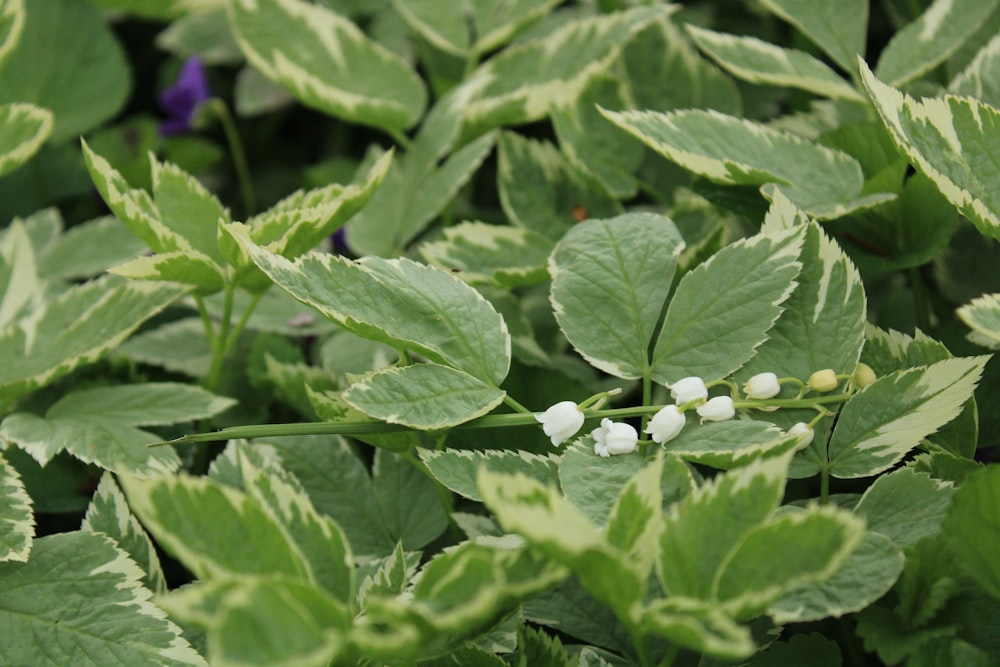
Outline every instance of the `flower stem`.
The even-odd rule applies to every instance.
[[[523,413],[534,414],[533,412],[524,406],[513,398],[507,393],[504,397],[503,402],[514,410],[519,413]]]
[[[219,120],[229,146],[234,169],[242,196],[245,216],[249,217],[256,212],[256,199],[245,151],[233,118],[226,105],[221,99],[213,98],[204,104],[208,105]]]
[[[228,283],[224,289],[224,300],[223,311],[217,334],[212,345],[212,357],[209,372],[205,381],[205,387],[212,392],[216,391],[220,378],[222,366],[226,351],[230,345],[229,341],[232,313],[234,288]]]
[[[652,403],[652,384],[650,372],[650,369],[647,369],[642,378],[642,406],[647,407]],[[641,417],[639,433],[645,433],[649,418],[649,413],[644,413]]]

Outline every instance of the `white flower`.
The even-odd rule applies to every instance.
[[[613,422],[607,418],[603,418],[600,427],[593,430],[591,434],[595,441],[594,451],[598,456],[607,457],[614,455],[631,453],[637,448],[638,434],[635,428],[624,422]]]
[[[553,405],[544,412],[535,415],[535,419],[542,424],[545,435],[550,437],[553,446],[557,446],[577,433],[582,426],[585,419],[583,414],[576,403],[572,401],[563,401]]]
[[[769,399],[779,394],[781,389],[776,373],[765,372],[754,375],[744,383],[743,388],[748,398],[753,399]]]
[[[656,413],[649,422],[644,432],[651,435],[652,440],[658,444],[662,444],[675,438],[683,428],[685,424],[685,415],[674,405],[667,405]]]
[[[806,449],[812,442],[815,434],[814,430],[806,424],[802,422],[798,422],[788,429],[787,434],[797,436],[799,441],[796,447],[795,451],[800,451]]]
[[[718,396],[711,399],[696,409],[697,413],[702,417],[702,422],[707,421],[723,421],[732,418],[735,414],[735,410],[733,400],[730,396]]]
[[[697,400],[705,400],[708,396],[708,391],[702,379],[698,377],[687,377],[668,385],[671,392],[671,396],[677,404],[682,404]]]

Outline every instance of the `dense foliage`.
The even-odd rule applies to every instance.
[[[621,0],[0,0],[0,387],[0,665],[436,666],[991,665],[1000,661],[1000,466],[1000,373],[989,352],[1000,347],[1000,0],[703,0],[678,4]]]

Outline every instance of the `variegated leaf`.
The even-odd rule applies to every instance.
[[[225,269],[210,258],[194,250],[189,250],[164,252],[149,256],[141,256],[109,268],[109,273],[137,280],[166,281],[195,287],[199,292],[208,294],[221,290],[226,282]]]
[[[228,0],[227,5],[234,36],[252,65],[267,78],[284,86],[304,104],[349,121],[398,132],[414,125],[423,113],[428,98],[423,82],[404,60],[369,38],[351,21],[324,6],[296,0]]]
[[[966,40],[978,30],[998,5],[997,0],[935,0],[919,18],[896,33],[882,51],[875,71],[878,78],[898,87],[928,72],[945,60],[961,47]]]
[[[697,45],[723,68],[739,78],[753,83],[796,88],[832,98],[863,102],[865,97],[839,75],[821,61],[803,51],[782,48],[756,38],[724,34],[689,25],[687,29]]]
[[[534,40],[507,48],[478,68],[473,74],[468,85],[481,85],[481,79],[487,82],[466,110],[466,121],[475,126],[490,127],[531,122],[545,117],[554,106],[564,104],[581,93],[591,79],[607,71],[629,38],[657,18],[676,10],[674,5],[654,7],[638,7],[626,11],[589,17],[570,22],[541,40]]]
[[[27,319],[0,332],[0,401],[23,395],[102,357],[121,343],[143,322],[158,313],[184,292],[175,286],[138,282],[128,282],[116,277],[107,277],[70,288]]]
[[[432,475],[442,484],[452,491],[477,502],[481,502],[482,498],[476,484],[477,471],[481,467],[500,473],[513,474],[519,472],[550,485],[556,485],[558,481],[557,472],[558,458],[553,455],[544,456],[520,450],[456,450],[452,449],[438,450],[419,449],[418,453]]]
[[[958,309],[957,314],[972,331],[968,336],[971,340],[992,349],[1000,349],[1000,294],[988,294],[974,300]]]
[[[104,472],[88,507],[81,528],[91,532],[104,534],[113,539],[121,549],[127,553],[143,571],[143,581],[146,587],[158,595],[167,591],[167,583],[154,544],[138,520],[129,509],[127,501],[110,472]]]
[[[770,11],[795,26],[812,40],[846,71],[853,71],[857,55],[864,55],[867,35],[869,8],[868,0],[839,0],[835,2],[816,3],[812,0],[761,0],[761,4]]]
[[[706,655],[728,661],[733,661],[751,656],[757,650],[750,631],[736,622],[715,604],[676,595],[655,599],[643,612],[642,619],[644,629],[649,633],[669,639],[672,643]]]
[[[917,100],[898,90],[881,82],[862,64],[862,79],[881,118],[896,142],[917,168],[934,181],[945,197],[985,235],[996,239],[1000,238],[1000,193],[991,185],[1000,172],[992,158],[993,146],[1000,146],[1000,111],[975,99],[950,96]]]
[[[0,451],[0,561],[14,561],[27,562],[35,533],[35,522],[32,509],[32,502],[17,471],[4,457]]]
[[[548,278],[546,267],[548,257],[553,245],[548,238],[530,230],[508,226],[492,225],[480,222],[465,222],[444,229],[445,240],[424,243],[420,248],[421,253],[430,264],[454,271],[463,280],[470,283],[490,283],[505,287],[513,287],[541,282]]]
[[[40,148],[51,133],[53,125],[53,115],[49,110],[25,103],[0,104],[0,176],[12,171],[31,158]]]
[[[25,17],[24,0],[0,0],[0,67],[9,54],[17,45],[23,30]]]
[[[890,468],[925,438],[959,415],[965,402],[971,397],[989,356],[949,359],[882,377],[853,396],[843,407],[828,447],[831,474],[839,478],[855,478],[873,475]]]
[[[767,422],[752,420],[732,420],[723,422],[711,422],[686,428],[668,444],[670,453],[684,460],[719,469],[727,470],[745,465],[754,459],[784,454],[794,449],[797,443],[796,438],[787,436],[784,431]]]
[[[666,113],[650,111],[603,112],[607,118],[663,155],[691,171],[720,184],[739,185],[760,185],[762,194],[769,199],[780,190],[799,208],[818,219],[831,219],[890,200],[895,196],[884,192],[862,196],[863,176],[859,163],[847,154],[761,124],[708,110],[686,110]]]
[[[27,315],[45,300],[45,287],[38,274],[35,251],[26,225],[16,218],[0,237],[0,290],[0,330]]]
[[[1000,34],[990,40],[976,55],[966,68],[950,82],[948,92],[957,95],[974,97],[995,108],[1000,108]]]
[[[229,213],[215,195],[190,174],[170,163],[160,162],[151,153],[149,159],[151,167],[152,191],[155,205],[161,219],[166,225],[188,241],[193,249],[221,267],[225,264],[217,241],[219,221],[230,221]]]
[[[152,592],[142,586],[143,571],[105,536],[85,531],[52,534],[36,540],[30,560],[26,563],[0,562],[0,623],[6,630],[0,637],[0,653],[9,664],[54,667],[76,664],[111,665],[194,665],[204,667],[208,664],[190,645],[176,625],[167,619],[163,611],[151,603]],[[44,642],[38,640],[42,635],[48,639]]]

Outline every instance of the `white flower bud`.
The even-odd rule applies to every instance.
[[[787,434],[797,436],[799,441],[796,447],[795,451],[801,451],[805,449],[812,443],[815,433],[813,429],[803,422],[798,422],[788,429]]]
[[[651,435],[651,439],[658,444],[662,444],[671,440],[677,436],[683,428],[685,424],[685,415],[674,405],[667,405],[656,413],[648,423],[644,432]]]
[[[744,391],[748,398],[760,400],[772,398],[780,393],[781,388],[776,374],[771,372],[763,372],[755,375],[748,379],[743,386]]]
[[[535,419],[542,424],[545,435],[550,437],[553,446],[559,445],[577,433],[582,426],[585,419],[583,414],[576,403],[572,401],[563,401],[553,405],[544,412],[535,415]]]
[[[677,404],[682,404],[697,400],[705,400],[708,396],[708,391],[703,380],[698,377],[687,377],[668,385],[671,392],[671,396]]]
[[[638,434],[635,428],[624,422],[613,422],[607,418],[601,420],[601,426],[593,430],[591,434],[595,441],[594,451],[598,456],[607,457],[612,455],[632,453],[637,447]]]
[[[730,396],[718,396],[711,399],[696,409],[697,413],[701,416],[702,422],[706,421],[722,421],[727,420],[735,416],[735,410],[733,400]]]
[[[828,392],[837,388],[839,381],[835,372],[828,368],[813,372],[808,379],[807,384],[813,391],[820,392]]]

